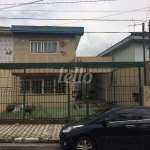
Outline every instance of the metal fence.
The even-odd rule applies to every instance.
[[[96,112],[113,106],[128,105],[142,105],[142,85],[144,85],[144,73],[143,69],[144,65],[143,63],[135,63],[130,63],[43,63],[19,64],[21,63],[13,64],[0,64],[0,122],[4,121],[47,120],[66,120],[68,121],[85,117],[90,115]]]

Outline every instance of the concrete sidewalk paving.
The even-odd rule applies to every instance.
[[[9,124],[11,125],[4,124],[0,124],[0,142],[2,143],[6,142],[7,143],[14,143],[12,142],[19,143],[39,143],[37,142],[46,143],[58,143],[59,141],[59,133],[63,125],[57,124]]]

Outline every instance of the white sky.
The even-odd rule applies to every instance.
[[[104,17],[110,15],[117,14],[120,12],[63,12],[64,11],[128,11],[142,8],[146,8],[142,10],[150,10],[150,0],[117,0],[115,1],[103,1],[97,2],[79,3],[67,4],[69,3],[59,4],[47,4],[19,6],[20,7],[5,9],[6,10],[21,10],[19,11],[4,11],[0,10],[0,17],[13,17],[17,18],[21,17],[25,18],[26,17],[34,18],[67,19],[89,19],[94,18],[103,17],[102,19],[126,19],[141,20],[145,21],[148,13],[148,11],[136,11],[108,17]],[[132,32],[137,31],[142,32],[142,25],[134,26],[128,26],[134,24],[134,22],[126,21],[126,22],[90,21],[82,21],[78,22],[74,21],[55,21],[49,20],[50,21],[28,20],[12,20],[8,19],[6,20],[0,19],[0,26],[23,25],[39,25],[46,26],[44,25],[51,26],[57,25],[66,26],[77,26],[84,27],[85,32],[110,32],[114,31],[119,32]],[[95,33],[97,34],[89,33],[85,33],[82,37],[79,44],[77,51],[77,56],[95,56],[108,48],[112,45],[118,42],[130,34],[111,34]],[[19,3],[26,3],[36,1],[34,0],[0,0],[0,4]],[[80,0],[45,0],[40,3],[61,2],[69,2],[82,1]],[[22,11],[24,10],[50,10],[48,11]],[[0,9],[4,7],[7,7],[11,5],[0,5]],[[135,24],[141,24],[141,21],[136,21]],[[148,24],[146,24],[146,31],[148,31]],[[147,19],[150,20],[150,11]],[[58,11],[63,11],[61,12],[56,12]],[[70,22],[75,22],[71,24]],[[95,0],[90,0],[93,1]]]

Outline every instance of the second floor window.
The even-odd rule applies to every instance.
[[[56,41],[31,41],[30,44],[30,52],[33,53],[58,53],[58,42]]]

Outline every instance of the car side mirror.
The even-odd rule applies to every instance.
[[[102,122],[102,124],[105,128],[106,127],[110,120],[108,118],[104,118]]]
[[[106,124],[108,124],[110,120],[107,118],[104,119]]]

